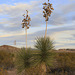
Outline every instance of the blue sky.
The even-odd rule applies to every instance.
[[[43,7],[42,3],[47,2],[47,0],[0,0],[0,45],[10,45],[15,46],[14,43],[15,39],[17,43],[16,47],[17,45],[17,47],[21,47],[25,46],[25,29],[22,29],[21,23],[22,23],[23,16],[22,15],[27,12],[24,10],[28,10],[29,12],[29,14],[31,18],[31,26],[29,30],[28,31],[28,46],[30,47],[34,47],[35,42],[35,38],[39,36],[39,37],[44,36],[45,32],[45,18],[44,20],[43,15],[42,11],[43,11],[42,7]],[[48,23],[48,27],[47,36],[48,36],[52,39],[54,40],[54,44],[56,49],[63,48],[75,48],[75,1],[73,0],[50,0],[50,3],[52,3],[54,8],[54,10],[49,19]]]

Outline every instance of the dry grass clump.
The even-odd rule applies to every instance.
[[[5,70],[1,68],[0,69],[0,75],[8,75],[7,70]]]

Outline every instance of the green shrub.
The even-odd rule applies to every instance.
[[[52,51],[54,50],[53,39],[52,41],[49,37],[43,38],[45,37],[40,37],[42,38],[38,38],[36,39],[35,48],[36,48],[40,51],[39,52],[38,54],[35,54],[35,62],[34,60],[35,64],[39,65],[37,64],[39,64],[43,72],[42,71],[41,75],[46,75],[47,70],[47,66],[52,66],[53,64],[53,59],[54,61],[53,57],[54,55]]]
[[[17,52],[16,55],[16,66],[18,73],[23,73],[24,71],[25,74],[29,72],[29,70],[27,69],[31,68],[32,64],[32,59],[33,61],[32,57],[32,53],[30,49],[29,48],[25,50],[25,48],[23,48]]]

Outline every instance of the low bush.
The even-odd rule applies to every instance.
[[[0,75],[8,75],[7,70],[5,70],[1,68],[0,69]]]
[[[13,67],[14,63],[13,65],[13,59],[12,54],[6,51],[1,50],[0,53],[0,67],[4,69],[8,69],[12,67]]]

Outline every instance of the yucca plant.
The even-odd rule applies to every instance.
[[[37,38],[36,40],[35,49],[36,47],[39,51],[40,52],[36,54],[35,57],[35,63],[36,65],[40,64],[40,68],[41,67],[43,72],[42,73],[41,75],[45,75],[47,70],[46,69],[47,64],[49,66],[50,65],[51,67],[53,59],[52,57],[53,55],[52,51],[54,48],[53,42],[48,36],[45,40],[44,37],[41,38]]]
[[[46,3],[43,3],[44,6],[43,7],[44,11],[42,12],[44,13],[43,17],[45,17],[46,24],[45,37],[46,39],[47,29],[47,20],[48,22],[50,15],[51,17],[52,10],[53,10],[55,9],[51,6],[53,5],[49,3],[49,0],[48,1],[48,3],[44,2]]]
[[[31,27],[30,23],[31,19],[29,15],[28,14],[28,10],[26,10],[27,14],[26,17],[24,13],[23,17],[24,15],[24,19],[22,21],[22,28],[26,27],[25,28],[26,32],[26,50],[27,48],[27,28],[28,30],[30,25]]]
[[[25,73],[22,75],[27,75],[28,70],[32,65],[32,60],[33,62],[32,55],[30,48],[26,48],[28,49],[26,51],[25,48],[22,48],[21,50],[17,52],[16,57],[16,66],[18,73],[23,73],[21,72]]]

